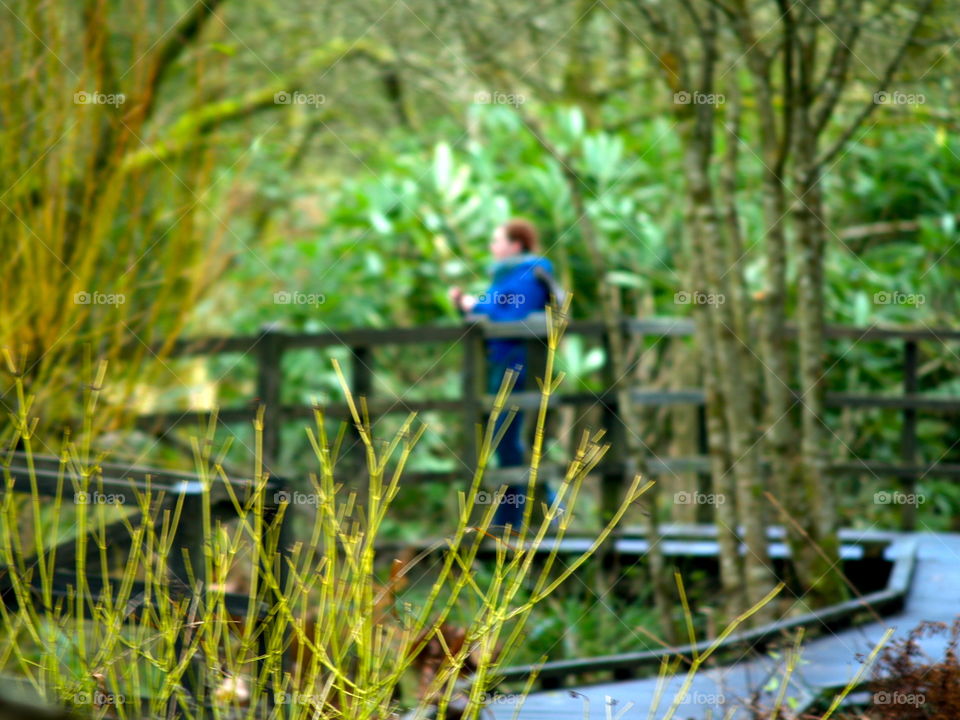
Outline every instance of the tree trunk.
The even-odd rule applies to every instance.
[[[796,405],[791,389],[792,372],[787,341],[783,331],[787,320],[787,241],[785,224],[787,215],[785,167],[790,158],[795,80],[794,48],[796,40],[792,11],[784,0],[780,3],[784,29],[780,51],[784,107],[779,132],[770,75],[771,59],[763,53],[753,31],[746,6],[741,2],[736,26],[754,81],[763,164],[762,187],[766,272],[762,303],[761,344],[765,397],[764,433],[765,445],[770,461],[773,488],[782,506],[789,507],[798,526],[785,521],[792,566],[803,587],[810,587],[819,576],[810,574],[817,564],[817,552],[804,532],[813,533],[813,527],[802,527],[811,515],[808,498],[803,485],[795,439],[800,431],[793,409]]]
[[[719,363],[712,324],[716,320],[709,312],[694,312],[695,340],[699,351],[705,393],[707,434],[712,492],[717,497],[723,496],[728,501],[714,506],[718,537],[720,575],[725,615],[734,617],[747,608],[742,560],[739,553],[740,539],[737,530],[737,514],[735,486],[731,472],[730,444],[726,416],[724,412],[725,402],[718,373]],[[693,204],[688,203],[686,228],[691,239],[689,253],[693,278],[703,278],[705,274],[700,244],[697,239],[697,229],[693,214]]]
[[[824,299],[823,295],[824,227],[818,169],[805,166],[798,174],[796,189],[799,200],[793,207],[800,255],[798,308],[797,313],[802,429],[801,497],[792,498],[804,504],[791,510],[808,512],[806,523],[810,537],[806,539],[807,549],[796,558],[797,570],[813,607],[840,601],[845,595],[840,569],[833,567],[839,560],[839,545],[833,488],[824,475],[829,439],[824,420]],[[819,547],[821,552],[810,546],[811,539]]]
[[[796,58],[795,93],[793,99],[793,155],[797,162],[794,175],[792,218],[795,227],[798,256],[798,284],[797,315],[801,418],[801,458],[796,500],[798,510],[806,513],[801,521],[807,534],[805,546],[795,559],[795,566],[804,586],[810,605],[814,607],[837,602],[845,596],[839,565],[839,547],[832,487],[824,477],[828,438],[824,421],[824,292],[824,224],[820,184],[822,170],[818,163],[818,136],[813,114],[816,80],[814,71],[820,19],[816,16],[817,2],[802,11],[795,27]]]
[[[713,134],[715,106],[708,98],[715,92],[714,73],[717,56],[715,11],[711,11],[706,24],[699,28],[704,55],[697,90],[705,102],[694,102],[687,112],[688,120],[683,124],[685,139],[685,171],[693,221],[694,252],[703,258],[705,293],[694,287],[688,299],[696,304],[697,313],[711,316],[706,324],[713,331],[703,344],[713,343],[716,348],[714,368],[722,394],[732,463],[730,472],[714,478],[715,487],[723,488],[725,480],[732,474],[736,487],[736,505],[746,547],[743,569],[744,586],[747,602],[756,602],[775,586],[767,546],[763,493],[764,485],[758,447],[760,438],[752,401],[756,388],[750,375],[757,370],[753,364],[744,362],[746,340],[738,336],[733,281],[728,267],[731,240],[729,230],[719,218],[709,171],[714,149]],[[766,606],[753,617],[754,622],[762,623],[773,618],[772,607]],[[719,493],[715,499],[718,509],[732,503],[734,498]],[[718,514],[717,521],[721,531],[736,533],[737,527],[725,526]],[[742,288],[737,288],[737,295],[742,296]]]

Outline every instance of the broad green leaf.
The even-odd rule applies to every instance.
[[[452,154],[450,146],[445,142],[441,142],[436,145],[434,154],[433,171],[433,178],[436,189],[442,193],[446,191],[451,181],[452,176],[453,162]]]
[[[381,234],[387,234],[392,232],[393,228],[390,222],[383,213],[374,210],[370,215],[370,221],[376,231]]]

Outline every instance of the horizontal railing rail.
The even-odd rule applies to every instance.
[[[209,356],[228,353],[248,355],[256,361],[256,393],[245,406],[218,409],[217,418],[225,424],[248,422],[264,407],[263,454],[268,469],[275,464],[280,452],[280,427],[284,421],[313,418],[320,405],[282,403],[283,358],[286,351],[340,347],[350,348],[351,392],[366,397],[371,418],[392,414],[438,412],[461,416],[464,430],[482,422],[494,401],[486,389],[485,344],[489,340],[516,339],[527,342],[529,366],[536,367],[545,353],[546,317],[541,313],[517,322],[495,323],[471,316],[464,325],[402,328],[332,330],[318,333],[293,333],[271,326],[254,335],[177,340],[170,353],[175,357]],[[827,471],[834,474],[860,473],[898,477],[912,493],[919,478],[933,475],[950,479],[960,477],[955,464],[922,461],[918,454],[917,413],[960,414],[960,398],[918,392],[919,343],[960,342],[960,330],[941,328],[911,328],[828,326],[824,334],[829,339],[862,342],[900,342],[903,346],[903,393],[826,392],[826,408],[894,410],[902,414],[900,463],[844,460],[828,463]],[[391,346],[428,346],[437,344],[463,346],[461,391],[454,397],[423,398],[381,397],[374,392],[374,349]],[[616,330],[627,336],[654,338],[684,338],[694,335],[694,323],[688,318],[624,318]],[[702,388],[661,388],[635,387],[630,390],[631,401],[646,407],[697,406],[702,417],[706,396]],[[550,406],[599,406],[605,409],[603,421],[610,432],[617,423],[617,397],[605,389],[594,392],[583,390],[553,395]],[[137,425],[162,437],[177,426],[209,419],[209,410],[147,412],[137,418]],[[651,475],[685,471],[708,472],[704,422],[700,422],[699,456],[651,459],[646,466]],[[598,320],[572,320],[565,334],[596,338],[608,345],[606,325]],[[600,469],[614,497],[628,463],[613,452]],[[521,388],[510,396],[510,404],[528,410],[540,407],[540,392]],[[321,405],[325,416],[349,421],[349,406],[342,402]],[[475,433],[465,431],[463,460],[470,466],[477,454]],[[901,508],[905,528],[913,528],[915,507],[905,503]],[[795,338],[797,329],[785,324],[783,338]],[[447,478],[450,473],[420,473],[426,483],[430,477]],[[805,396],[795,389],[798,404]],[[604,377],[612,378],[608,362]]]

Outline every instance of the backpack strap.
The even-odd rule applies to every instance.
[[[560,307],[565,303],[568,293],[559,283],[554,276],[541,266],[537,265],[534,269],[534,275],[546,288],[549,294]]]

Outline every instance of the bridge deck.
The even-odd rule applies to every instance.
[[[884,620],[854,627],[837,633],[828,632],[803,644],[802,663],[796,670],[789,695],[802,701],[813,694],[853,679],[862,666],[861,658],[869,654],[888,628],[896,629],[891,640],[903,637],[923,620],[951,622],[960,611],[960,534],[901,533],[896,536],[904,540],[915,538],[917,542],[917,560],[914,577],[903,611]],[[652,678],[533,693],[527,697],[516,717],[521,720],[620,718],[627,720],[664,717],[683,683],[684,674],[670,676],[662,683]],[[747,720],[752,716],[745,706],[751,696],[773,675],[783,676],[782,662],[767,656],[753,656],[736,663],[701,671],[674,716],[678,720],[704,720],[720,718]],[[490,715],[498,720],[510,720],[515,717],[516,703],[509,695],[489,707]],[[925,640],[922,646],[931,658],[942,657],[945,641],[938,637]],[[607,697],[616,702],[611,715],[606,714]],[[658,703],[658,710],[648,716],[649,709]],[[890,547],[894,554],[903,543]],[[589,715],[584,711],[589,702]]]

